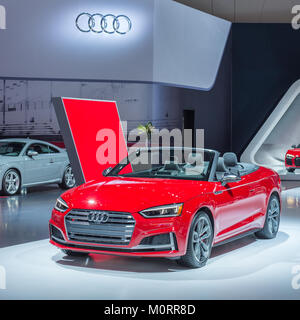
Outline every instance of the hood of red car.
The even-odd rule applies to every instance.
[[[298,156],[299,155],[300,157],[300,148],[294,148],[296,149],[291,149],[287,151],[287,154],[292,154],[290,155]]]
[[[69,191],[62,196],[65,201],[73,208],[79,209],[102,210],[129,212],[137,212],[152,207],[169,204],[178,203],[183,203],[188,200],[195,197],[212,191],[213,183],[199,181],[185,180],[161,179],[121,178],[107,178],[103,181],[99,182],[90,182]]]

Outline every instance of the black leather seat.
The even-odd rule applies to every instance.
[[[228,152],[223,155],[224,163],[225,167],[232,173],[238,176],[240,176],[240,166],[238,163],[237,157],[235,153],[229,152]]]
[[[223,177],[226,172],[228,172],[228,170],[225,165],[224,162],[224,160],[221,156],[220,158],[219,156],[218,161],[216,172],[216,177],[219,182]]]
[[[216,171],[216,178],[219,182],[222,178],[225,172],[227,172],[232,173],[240,177],[255,172],[259,167],[253,164],[247,163],[239,163],[237,160],[237,156],[233,153],[226,153],[222,156],[224,157],[219,157]]]

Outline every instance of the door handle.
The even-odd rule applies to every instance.
[[[255,191],[255,189],[251,189],[250,192],[250,193],[254,193]]]
[[[55,162],[54,161],[53,159],[50,159],[50,162],[51,164]]]

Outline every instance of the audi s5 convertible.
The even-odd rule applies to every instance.
[[[257,238],[270,239],[275,237],[279,228],[281,205],[281,185],[279,175],[270,169],[246,163],[238,163],[235,153],[226,153],[221,157],[217,151],[200,149],[178,148],[154,148],[137,150],[116,166],[105,170],[101,181],[92,181],[65,192],[56,202],[50,222],[50,242],[68,255],[97,254],[109,254],[150,257],[166,257],[175,259],[179,264],[192,268],[204,267],[210,255],[212,247],[254,233]]]

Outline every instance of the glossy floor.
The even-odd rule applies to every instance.
[[[0,248],[32,241],[44,239],[48,237],[48,222],[50,218],[52,209],[58,196],[65,191],[61,189],[56,185],[50,185],[48,186],[42,186],[28,189],[26,195],[21,195],[10,197],[0,197]]]
[[[69,258],[48,243],[48,240],[34,241],[23,244],[0,249],[0,299],[12,299],[16,298],[25,299],[300,299],[300,187],[293,186],[283,192],[283,210],[280,230],[276,239],[270,240],[257,240],[251,236],[213,249],[212,256],[205,268],[192,270],[179,267],[176,262],[165,259],[146,259],[128,258],[100,255],[94,255],[87,258]],[[20,198],[26,211],[19,214],[29,215],[33,219],[40,217],[44,219],[49,217],[49,212],[30,214],[28,195]],[[52,191],[52,199],[48,198],[42,201],[44,210],[51,206],[60,190]],[[40,207],[40,202],[32,202],[32,210],[36,207]],[[45,232],[41,229],[37,234],[39,238]],[[16,226],[20,227],[21,223],[17,218]],[[32,230],[40,229],[37,224]],[[1,199],[2,203],[8,199]],[[32,201],[36,196],[32,195]]]

